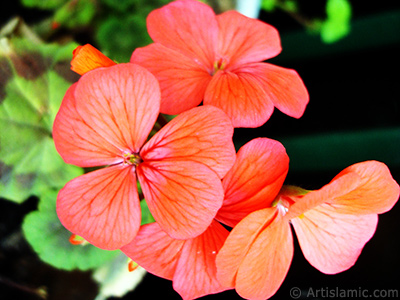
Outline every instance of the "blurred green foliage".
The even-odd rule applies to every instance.
[[[349,34],[351,25],[352,7],[349,0],[326,0],[325,12],[326,16],[312,19],[308,19],[302,15],[297,1],[293,0],[262,0],[261,5],[261,9],[271,13],[278,9],[288,13],[290,15],[300,23],[311,33],[316,33],[320,35],[322,41],[327,44],[336,42]]]
[[[65,91],[77,77],[69,69],[70,52],[76,47],[75,43],[62,46],[55,44],[39,44],[23,38],[5,38],[0,39],[0,76],[2,85],[0,87],[0,125],[2,129],[0,133],[0,197],[20,203],[32,195],[39,196],[48,189],[59,189],[69,180],[83,173],[81,168],[65,164],[56,151],[52,138],[52,125]]]

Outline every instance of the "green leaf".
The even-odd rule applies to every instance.
[[[21,2],[24,6],[32,8],[47,9],[54,9],[64,4],[67,0],[22,0]]]
[[[111,260],[120,254],[120,250],[112,251],[102,250],[89,244],[85,245],[72,245],[69,241],[71,233],[63,227],[58,218],[56,212],[56,203],[57,191],[49,192],[40,200],[38,210],[30,213],[25,218],[22,225],[23,232],[27,240],[34,250],[43,261],[57,268],[65,270],[71,270],[75,269],[86,270],[92,269],[98,267]]]
[[[352,12],[351,5],[347,0],[328,0],[326,8],[327,19],[322,23],[321,28],[321,37],[324,43],[332,43],[346,36],[350,31],[350,24]]]
[[[276,0],[262,0],[261,5],[261,9],[265,10],[269,12],[270,12],[274,11],[276,4]]]
[[[145,200],[142,200],[140,203],[142,217],[141,220],[141,225],[142,225],[155,222],[155,220],[153,216],[152,216]]]
[[[59,24],[68,28],[74,28],[87,25],[91,22],[96,13],[96,4],[94,0],[79,0],[75,1],[69,1],[55,12],[54,21]]]
[[[139,267],[135,270],[131,272],[128,271],[128,265],[129,259],[122,253],[111,261],[95,270],[93,274],[93,277],[97,283],[98,282],[100,286],[98,295],[94,300],[104,300],[112,296],[117,297],[122,297],[128,292],[134,289],[142,280],[146,272],[143,268]]]
[[[65,164],[55,149],[52,137],[52,125],[64,95],[68,87],[79,77],[70,70],[70,61],[75,44],[61,46],[54,44],[38,44],[26,39],[16,38],[2,38],[0,42],[0,125],[1,129],[0,134],[0,196],[12,201],[22,202],[31,195],[40,196],[40,193],[50,188],[60,188],[77,174],[82,174],[82,169]]]

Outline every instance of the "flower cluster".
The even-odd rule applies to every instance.
[[[281,52],[278,32],[271,26],[232,11],[217,15],[207,5],[195,0],[178,0],[150,13],[147,20],[148,31],[154,43],[134,51],[130,62],[117,64],[90,45],[80,46],[73,52],[72,69],[82,76],[66,93],[54,124],[53,134],[56,147],[65,162],[94,170],[70,181],[60,190],[57,200],[57,212],[60,220],[67,229],[101,249],[120,249],[135,262],[153,274],[172,280],[174,289],[186,300],[234,288],[245,299],[267,299],[275,293],[287,274],[293,255],[293,227],[304,255],[310,264],[322,272],[332,274],[346,270],[355,263],[364,246],[373,235],[377,225],[377,215],[390,210],[399,198],[399,187],[384,164],[376,161],[361,162],[346,168],[321,189],[314,191],[283,185],[289,168],[289,159],[282,144],[267,138],[257,138],[247,143],[236,153],[232,139],[234,127],[259,127],[269,119],[275,107],[291,117],[300,118],[308,102],[308,93],[297,72],[262,62]],[[141,226],[140,201],[145,201],[156,222]],[[177,115],[168,123],[164,115]]]

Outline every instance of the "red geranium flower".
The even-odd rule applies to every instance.
[[[216,267],[215,262],[216,256],[226,239],[229,233],[222,225],[215,221],[213,221],[207,230],[202,234],[195,238],[186,240],[181,240],[173,239],[163,231],[157,223],[153,223],[142,226],[136,238],[129,244],[121,248],[121,251],[142,267],[151,273],[160,277],[173,281],[173,288],[186,300],[197,298],[205,295],[217,293],[232,288],[222,286],[218,281],[216,277]]]
[[[279,54],[281,50],[279,34],[275,28],[258,20],[246,17],[235,11],[229,11],[216,16],[212,9],[205,4],[194,0],[179,0],[151,12],[147,19],[148,32],[155,43],[135,50],[132,55],[131,62],[144,66],[156,76],[160,83],[162,97],[160,112],[168,114],[177,114],[203,103],[213,105],[222,109],[229,115],[235,127],[258,127],[265,123],[271,115],[275,106],[284,113],[295,118],[301,117],[309,100],[309,96],[300,77],[294,70],[283,68],[261,62]]]
[[[107,166],[70,180],[59,193],[57,201],[57,213],[63,225],[73,233],[79,235],[95,246],[106,249],[117,249],[132,241],[139,229],[141,216],[137,186],[138,178],[146,201],[153,216],[164,230],[174,238],[192,238],[204,232],[212,221],[223,200],[223,189],[220,180],[232,166],[235,159],[235,152],[232,140],[233,128],[230,120],[224,112],[212,106],[199,107],[181,114],[166,125],[147,142],[146,140],[159,114],[160,100],[160,92],[157,80],[151,73],[142,67],[130,63],[114,65],[106,68],[98,68],[84,74],[77,83],[71,86],[64,98],[54,124],[53,132],[56,148],[66,162],[83,167]]]
[[[296,187],[283,187],[278,195],[279,188],[286,173],[288,159],[276,142],[266,139],[255,139],[240,149],[234,166],[224,179],[224,187],[228,189],[228,200],[216,217],[222,221],[227,220],[232,224],[244,217],[232,230],[217,256],[217,277],[224,286],[233,286],[241,296],[247,299],[267,299],[275,293],[283,281],[289,269],[293,255],[293,240],[290,224],[292,223],[304,255],[311,265],[326,274],[334,274],[348,269],[355,263],[364,246],[374,234],[379,214],[390,210],[399,198],[399,186],[393,179],[385,164],[375,161],[368,161],[352,165],[341,172],[328,184],[316,191],[306,191]],[[256,209],[250,215],[248,206]]]

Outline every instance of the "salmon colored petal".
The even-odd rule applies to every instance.
[[[356,173],[361,179],[361,180],[357,188],[350,192],[336,199],[330,203],[339,208],[343,212],[351,214],[380,214],[388,211],[392,208],[399,198],[399,185],[393,178],[387,166],[381,162],[375,161],[368,161],[355,164],[345,169],[336,176],[333,181],[339,180],[343,176],[349,173]]]
[[[335,202],[337,198],[347,194],[357,188],[360,182],[360,176],[353,172],[352,173],[348,173],[332,181],[328,184],[318,190],[309,192],[303,196],[298,197],[289,195],[287,196],[295,202],[289,209],[288,213],[286,214],[285,218],[290,219],[300,216],[307,211],[327,202]],[[285,197],[284,193],[279,196]]]
[[[289,158],[282,144],[275,140],[264,138],[257,138],[249,142],[240,148],[237,154],[236,162],[232,168],[222,180],[225,192],[225,197],[223,205],[217,214],[216,219],[228,226],[233,227],[248,214],[252,212],[263,208],[270,207],[273,201],[278,194],[282,186],[287,174],[289,166]]]
[[[172,238],[163,231],[157,223],[151,223],[141,226],[141,227],[135,239],[128,244],[121,248],[121,251],[146,270],[151,273],[160,277],[171,280],[173,279],[178,262],[182,249],[185,243],[185,240],[177,240]]]
[[[162,98],[160,112],[162,113],[175,115],[197,106],[202,102],[206,88],[211,79],[211,76],[206,69],[203,68],[193,60],[175,50],[170,49],[158,43],[154,43],[150,45],[142,48],[138,48],[132,53],[131,62],[141,65],[154,74],[158,80],[160,84]]]
[[[140,225],[141,216],[135,172],[133,167],[127,167],[120,164],[91,172],[76,178],[67,183],[64,188],[60,190],[57,200],[57,213],[61,222],[69,231],[82,237],[90,243],[100,248],[110,250],[117,249],[129,243],[136,235]]]
[[[160,98],[159,86],[155,77],[148,71],[142,67],[132,64],[119,64],[112,67],[97,69],[85,74],[74,87],[67,92],[55,121],[54,130],[54,136],[57,149],[66,162],[84,167],[95,166],[104,161],[104,156],[109,157],[108,162],[113,163],[120,161],[123,153],[138,153],[140,148],[145,141],[155,122],[159,112]]]
[[[147,18],[147,26],[149,34],[154,41],[177,51],[194,60],[201,66],[211,72],[213,68],[213,64],[215,56],[215,49],[217,45],[218,31],[218,26],[214,12],[208,5],[194,0],[182,0],[175,1],[159,9],[152,11]]]
[[[294,249],[293,244],[293,238],[289,223],[281,219],[279,222],[278,220],[271,224],[262,231],[251,246],[239,268],[236,279],[236,290],[239,295],[247,299],[262,300],[267,299],[274,295],[281,285],[285,278],[290,267],[293,256]]]
[[[272,102],[268,99],[267,95],[260,84],[252,74],[236,70],[235,72],[219,71],[214,75],[208,86],[205,94],[204,103],[215,106],[223,110],[231,119],[234,127],[258,127],[262,125],[269,119],[273,112],[274,106]]]
[[[100,67],[109,67],[115,65],[116,63],[100,52],[100,51],[89,44],[82,46],[78,46],[73,52],[73,58],[71,62],[71,70],[81,75],[82,75],[90,71]]]
[[[200,163],[187,161],[156,161],[144,162],[139,165],[137,169],[138,176],[143,192],[145,198],[151,213],[162,229],[168,233],[171,237],[179,239],[187,239],[196,237],[205,231],[212,221],[221,205],[224,197],[222,185],[220,180],[216,173],[205,165]]]
[[[218,54],[227,65],[227,69],[246,63],[262,61],[273,57],[277,55],[281,52],[281,45],[278,31],[272,26],[258,20],[249,18],[235,11],[229,11],[217,16],[219,28]]]
[[[236,286],[236,275],[249,250],[262,231],[275,221],[278,214],[277,208],[267,208],[256,211],[250,214],[246,217],[233,228],[223,246],[217,256],[216,262],[217,268],[217,277],[221,284],[225,286]]]
[[[229,233],[224,227],[214,220],[208,229],[201,235],[193,239],[186,240],[184,245],[181,251],[181,255],[177,266],[173,281],[173,288],[186,300],[220,292],[234,287],[223,287],[216,278],[216,267],[215,262],[216,256],[226,239]]]
[[[356,215],[344,214],[338,209],[328,204],[323,204],[308,211],[300,218],[295,218],[291,220],[298,238],[300,245],[304,255],[310,264],[322,272],[328,274],[335,274],[346,270],[354,265],[364,246],[374,234],[377,224],[378,219],[376,214],[368,215]]]
[[[309,94],[301,78],[295,70],[280,67],[266,63],[254,63],[241,67],[241,71],[251,73],[259,81],[268,98],[274,105],[278,109],[285,114],[295,118],[299,118],[302,116],[309,101]]]
[[[77,84],[75,83],[67,90],[53,125],[53,136],[55,145],[58,152],[67,163],[74,164],[83,167],[99,166],[113,164],[121,162],[122,158],[118,154],[120,150],[89,126],[79,114],[76,109],[75,89]]]
[[[216,172],[222,178],[232,166],[236,158],[235,148],[232,140],[233,132],[233,128],[230,120],[224,112],[212,106],[202,106],[190,110],[181,114],[172,120],[155,135],[150,140],[141,150],[140,155],[144,161],[163,160],[178,161],[178,160],[198,162],[206,165]]]

